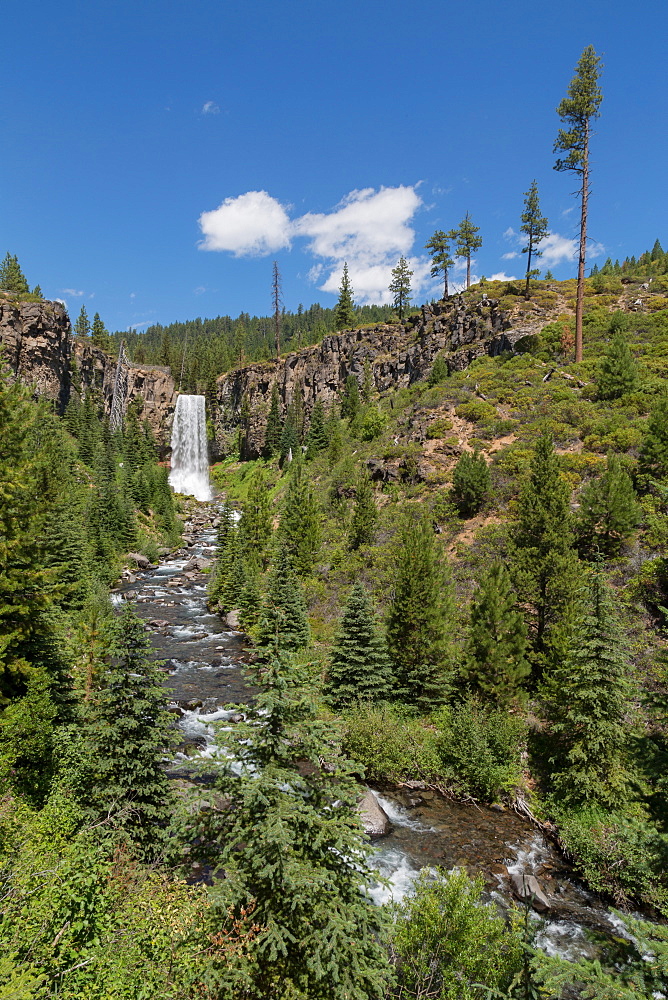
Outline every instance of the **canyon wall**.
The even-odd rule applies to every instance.
[[[348,375],[354,375],[361,383],[367,361],[376,391],[383,397],[397,389],[409,386],[427,375],[437,354],[442,353],[450,370],[462,370],[481,354],[496,354],[509,349],[527,331],[510,329],[510,323],[496,300],[487,299],[475,306],[466,305],[461,295],[423,307],[421,316],[410,325],[388,324],[326,336],[322,343],[272,362],[256,363],[220,376],[217,382],[217,411],[215,422],[217,442],[221,451],[229,449],[242,419],[245,423],[246,458],[257,456],[262,448],[273,386],[277,385],[283,416],[301,388],[307,422],[316,400],[329,404],[339,399]]]
[[[117,360],[89,342],[73,336],[69,318],[63,304],[56,302],[17,302],[0,292],[0,345],[4,361],[12,375],[33,388],[35,396],[52,400],[58,412],[63,413],[73,391],[80,386],[83,394],[94,390],[99,394],[105,413],[110,414],[117,364]],[[172,417],[176,400],[176,387],[169,368],[131,365],[127,370],[127,403],[137,402],[142,419],[147,419],[160,445],[168,446]]]

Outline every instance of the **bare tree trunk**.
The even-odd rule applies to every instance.
[[[444,273],[444,299],[448,299],[448,270],[449,269],[445,268]]]
[[[467,291],[470,287],[470,260],[471,262],[470,254],[468,254],[467,257]]]
[[[589,137],[589,120],[585,124],[585,137],[583,153],[582,174],[582,192],[579,255],[576,308],[575,351],[575,363],[582,361],[583,355],[583,315],[585,270],[589,181],[588,145]]]
[[[275,341],[276,345],[276,358],[280,359],[280,336],[281,304],[282,301],[280,275],[276,261],[273,261],[272,297],[274,312]]]
[[[527,267],[526,278],[525,295],[525,299],[528,300],[530,296],[529,293],[530,273],[530,269],[532,252],[532,237],[530,234],[529,239],[528,252]]]

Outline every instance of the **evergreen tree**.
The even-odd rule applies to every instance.
[[[357,582],[350,593],[340,621],[325,682],[324,695],[337,711],[360,700],[376,701],[389,700],[393,693],[393,682],[391,666],[385,641],[377,628],[370,598],[363,584]]]
[[[17,256],[8,252],[0,265],[0,290],[5,291],[19,297],[30,293],[29,285],[20,267]]]
[[[614,612],[610,589],[601,573],[596,573],[591,579],[582,611],[575,628],[568,656],[555,668],[548,690],[548,713],[553,737],[552,782],[559,799],[569,805],[590,802],[614,808],[627,797],[629,785],[627,758],[630,733],[627,718],[631,709],[632,688],[628,676],[629,670],[623,634]]]
[[[392,303],[398,314],[400,323],[402,322],[410,303],[411,284],[410,280],[414,273],[408,266],[406,259],[402,255],[395,268],[392,269],[392,280],[389,286],[389,291],[392,297]]]
[[[453,471],[452,499],[457,505],[462,515],[467,518],[471,517],[479,511],[485,502],[491,489],[491,479],[489,469],[484,457],[476,450],[474,453],[464,452],[460,457]]]
[[[431,274],[432,277],[438,277],[439,273],[443,275],[444,287],[444,299],[448,299],[448,272],[450,267],[454,266],[454,262],[450,255],[451,252],[450,243],[451,236],[440,230],[437,230],[425,245],[425,249],[429,250],[432,259]]]
[[[306,458],[309,460],[313,459],[319,453],[327,449],[329,444],[324,407],[321,401],[317,400],[314,405],[308,432],[305,443],[307,447]]]
[[[310,483],[302,461],[298,458],[293,464],[289,481],[282,507],[279,529],[279,536],[292,566],[299,576],[306,576],[310,573],[320,546],[320,523],[321,515],[315,494]]]
[[[387,645],[397,681],[397,695],[427,712],[444,700],[448,683],[449,652],[447,634],[451,611],[452,595],[449,574],[439,556],[432,527],[426,516],[416,521],[406,519],[399,536],[399,545],[396,554],[396,576],[386,624]]]
[[[286,548],[281,547],[278,551],[273,569],[270,575],[267,593],[261,615],[258,630],[258,640],[261,645],[276,645],[283,650],[294,651],[302,648],[309,643],[310,633],[304,597],[299,583],[292,569]]]
[[[641,481],[654,480],[662,480],[668,477],[668,393],[660,398],[650,414],[644,438],[640,449],[638,467]]]
[[[555,152],[566,154],[564,158],[557,158],[554,169],[574,173],[581,181],[580,195],[581,204],[578,273],[576,304],[575,361],[582,361],[582,334],[588,207],[590,187],[589,178],[589,145],[592,120],[598,117],[602,96],[598,83],[602,63],[591,45],[584,49],[576,68],[576,75],[570,83],[566,97],[558,104],[557,113],[565,128],[559,130],[554,148]]]
[[[520,231],[527,236],[527,244],[520,252],[528,254],[526,275],[525,298],[529,299],[529,285],[531,277],[538,277],[540,269],[531,269],[532,257],[539,259],[542,255],[539,245],[548,234],[548,219],[541,215],[538,193],[537,182],[533,180],[529,190],[525,195],[525,209],[522,214]]]
[[[285,421],[282,429],[279,448],[280,463],[282,466],[291,454],[293,459],[299,454],[299,438],[295,421],[294,407],[292,405],[288,407]]]
[[[614,330],[610,344],[601,360],[596,378],[598,397],[604,400],[612,400],[634,391],[638,384],[638,368],[626,339],[620,330]]]
[[[378,517],[378,511],[374,496],[373,487],[367,469],[362,469],[357,480],[353,510],[348,537],[349,547],[354,550],[358,548],[363,544],[368,544],[372,542]]]
[[[83,337],[88,337],[91,332],[91,327],[86,310],[85,305],[82,305],[81,310],[74,326],[74,332],[76,336]]]
[[[262,468],[257,468],[253,474],[239,525],[245,552],[259,563],[263,562],[267,547],[272,535],[272,517],[270,497]]]
[[[240,929],[246,941],[240,968],[226,955],[217,967],[221,980],[217,995],[261,998],[302,997],[317,1000],[375,1000],[384,995],[388,961],[381,937],[383,909],[374,906],[365,889],[375,877],[368,860],[371,852],[355,813],[359,788],[349,764],[341,755],[336,727],[318,719],[316,704],[305,676],[273,645],[253,669],[250,678],[258,693],[239,724],[218,736],[222,748],[215,774],[215,794],[224,798],[227,808],[197,811],[189,839],[205,860],[225,875],[216,880],[209,932],[224,936],[228,928]]]
[[[347,262],[344,261],[341,284],[339,290],[339,297],[334,310],[334,327],[336,331],[348,329],[352,329],[356,323],[356,317],[354,309],[353,292],[349,278]]]
[[[42,527],[43,512],[36,485],[38,455],[35,448],[36,429],[44,418],[41,409],[31,401],[27,390],[19,383],[10,384],[8,372],[0,371],[0,534],[0,706],[10,697],[24,690],[30,664],[26,656],[26,645],[35,627],[39,611],[52,603],[52,573],[44,567]]]
[[[530,665],[525,656],[528,644],[526,629],[522,617],[514,608],[515,594],[510,575],[502,563],[496,562],[483,576],[471,607],[470,634],[467,646],[466,676],[473,689],[486,700],[503,707],[509,707],[520,695],[522,683],[530,676]]]
[[[341,404],[341,418],[346,420],[346,417],[352,425],[360,410],[361,406],[358,380],[355,375],[349,374],[346,378]]]
[[[585,487],[581,496],[577,520],[577,530],[582,550],[587,555],[594,557],[599,555],[614,556],[618,554],[624,541],[634,533],[640,520],[640,512],[631,478],[624,469],[619,455],[610,452],[607,458],[607,467],[604,473]]]
[[[577,556],[574,550],[570,511],[570,490],[560,475],[559,464],[550,435],[544,434],[537,442],[529,476],[520,493],[517,519],[512,532],[512,573],[519,601],[526,608],[535,669],[540,674],[547,658],[559,657],[564,639],[563,630],[573,603],[575,586],[579,573]]]
[[[93,345],[105,351],[111,352],[113,344],[112,340],[100,315],[96,312],[93,318],[91,332],[91,338]]]
[[[428,383],[429,387],[433,387],[442,383],[449,376],[449,370],[447,362],[443,356],[439,354],[434,360],[428,379]]]
[[[449,237],[455,240],[456,244],[455,249],[455,256],[466,260],[467,271],[466,286],[468,290],[470,287],[470,276],[471,258],[474,253],[482,247],[482,238],[478,236],[480,227],[474,226],[469,217],[468,211],[458,227],[449,233]]]
[[[162,764],[165,749],[172,741],[171,718],[166,710],[164,690],[159,672],[151,657],[151,645],[142,622],[127,605],[115,623],[112,632],[112,660],[91,703],[88,737],[96,765],[96,779],[91,799],[99,815],[112,817],[115,826],[127,836],[141,857],[152,858],[159,855],[163,830],[171,811],[169,783]]]

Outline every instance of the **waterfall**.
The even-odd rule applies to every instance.
[[[169,482],[175,492],[192,495],[198,500],[205,501],[212,499],[209,475],[205,409],[205,398],[201,395],[190,395],[180,394],[177,399],[171,439],[172,455]]]

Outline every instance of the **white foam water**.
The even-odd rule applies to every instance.
[[[204,396],[180,394],[177,399],[171,439],[172,452],[171,469],[169,481],[175,492],[194,496],[197,500],[208,501],[212,499],[212,493],[210,485]]]

